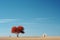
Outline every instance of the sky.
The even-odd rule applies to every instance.
[[[0,36],[11,36],[9,35],[14,36],[16,36],[16,34],[11,33],[11,28],[14,26],[18,27],[20,25],[24,27],[25,34],[24,32],[24,34],[20,34],[20,36],[40,36],[45,33],[46,34],[48,35],[46,36],[60,36],[60,0],[0,0]]]

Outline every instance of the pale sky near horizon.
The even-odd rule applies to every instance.
[[[12,34],[11,31],[12,26],[17,26],[21,25],[25,28],[24,32],[25,30],[25,34],[19,34],[22,36],[39,36],[43,34],[44,32],[49,36],[60,36],[60,0],[0,0],[0,36],[7,36],[12,35],[12,36],[16,34]]]

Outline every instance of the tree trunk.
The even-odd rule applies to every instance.
[[[17,34],[17,37],[19,37],[19,34]]]

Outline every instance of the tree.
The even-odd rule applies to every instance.
[[[12,33],[16,33],[17,28],[15,27],[17,26],[13,26],[12,29],[11,33],[12,31]]]
[[[14,26],[13,25],[12,30],[11,32],[17,34],[17,37],[19,37],[19,33],[24,33],[24,27],[22,26],[17,26],[19,27]]]

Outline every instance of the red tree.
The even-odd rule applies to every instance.
[[[17,37],[20,37],[18,36],[19,34],[20,33],[24,33],[24,29],[23,26],[17,26],[19,27],[14,26],[13,25],[12,30],[11,32],[17,34]]]
[[[11,33],[12,31],[12,33],[16,33],[17,28],[15,27],[17,26],[13,26],[12,29]]]

